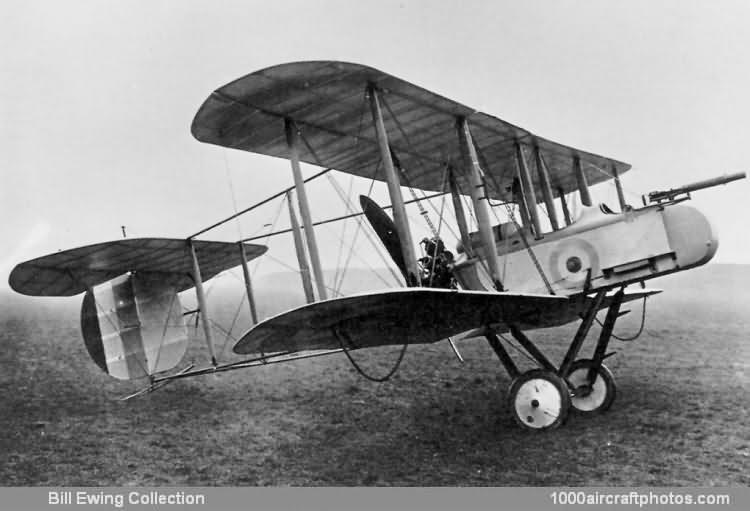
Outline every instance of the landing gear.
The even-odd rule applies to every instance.
[[[571,404],[575,410],[584,414],[596,414],[608,410],[616,397],[616,388],[613,375],[605,365],[601,364],[597,367],[591,359],[581,359],[574,362],[567,377],[567,381],[572,391]]]
[[[497,335],[490,330],[484,335],[512,379],[509,395],[509,407],[515,420],[522,428],[536,431],[553,429],[564,423],[571,408],[583,414],[594,414],[606,411],[615,399],[616,389],[612,373],[601,362],[608,356],[606,352],[624,295],[622,289],[612,296],[602,330],[591,359],[577,359],[584,341],[604,301],[606,292],[601,289],[587,304],[581,323],[559,368],[552,363],[531,340],[527,338],[517,325],[510,325],[510,333],[541,368],[521,373]]]
[[[564,381],[554,373],[540,369],[535,369],[524,373],[514,379],[509,392],[509,406],[516,422],[523,428],[536,431],[553,429],[564,423],[567,418],[571,404],[570,393]]]

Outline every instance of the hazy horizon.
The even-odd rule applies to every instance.
[[[201,144],[190,135],[190,123],[199,106],[213,90],[245,74],[280,63],[307,60],[340,60],[366,64],[522,127],[551,140],[630,163],[634,168],[622,176],[628,202],[639,204],[641,194],[748,168],[743,153],[750,110],[750,67],[736,64],[750,61],[749,3],[745,2],[654,1],[550,2],[474,2],[469,10],[464,3],[387,0],[372,6],[339,0],[259,2],[226,1],[218,9],[208,2],[89,1],[11,1],[0,21],[0,41],[6,49],[0,69],[0,103],[5,121],[0,125],[0,216],[0,288],[7,286],[7,275],[17,263],[56,251],[120,238],[123,224],[129,237],[184,237],[293,183],[286,160]],[[720,232],[717,263],[750,263],[750,248],[744,227],[749,186],[747,180],[695,193],[690,204],[704,212]],[[276,202],[203,237],[228,241],[288,226],[287,215]],[[308,186],[314,221],[348,212],[325,178]],[[341,238],[350,240],[355,227],[336,224],[316,229],[323,261],[336,261]],[[259,273],[296,265],[290,236],[271,238],[269,257]],[[368,181],[331,173],[353,197],[368,190]],[[592,186],[593,199],[616,204],[612,182]],[[412,206],[414,237],[418,240],[427,227]],[[365,252],[351,263],[362,267],[378,263]],[[385,204],[384,187],[375,186],[375,199]],[[302,165],[306,177],[318,171],[317,167]]]

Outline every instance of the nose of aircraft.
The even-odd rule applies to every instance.
[[[663,212],[665,225],[670,245],[675,252],[676,260],[681,270],[705,264],[714,257],[718,247],[718,237],[715,229],[706,216],[695,208],[682,204],[666,207]]]

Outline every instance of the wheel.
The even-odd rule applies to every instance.
[[[512,382],[509,393],[509,405],[515,420],[522,427],[529,430],[544,430],[553,429],[565,422],[570,408],[570,394],[567,386],[563,380],[555,374],[549,371],[538,369],[534,369],[520,375]]]
[[[596,372],[596,376],[592,385],[588,379],[589,370],[594,366],[592,359],[580,359],[573,363],[567,377],[572,390],[571,403],[576,411],[586,414],[594,414],[603,412],[610,408],[616,396],[616,388],[613,376],[609,369],[602,363]]]

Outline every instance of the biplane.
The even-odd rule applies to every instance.
[[[146,393],[177,379],[343,352],[356,365],[349,352],[384,345],[406,346],[447,341],[452,348],[469,339],[486,339],[512,380],[508,396],[509,409],[520,427],[542,431],[562,425],[572,409],[585,415],[603,412],[611,406],[616,394],[615,379],[604,363],[622,304],[660,292],[645,287],[646,280],[706,264],[718,249],[717,233],[702,212],[684,203],[694,191],[745,177],[737,173],[643,196],[641,204],[627,204],[620,179],[631,167],[626,163],[547,140],[515,125],[463,105],[371,67],[343,62],[316,61],[284,64],[254,72],[213,91],[198,110],[190,131],[199,142],[290,160],[294,186],[262,202],[286,196],[306,304],[266,319],[258,319],[247,261],[263,256],[267,248],[244,239],[231,243],[197,239],[210,230],[255,208],[256,204],[185,239],[123,239],[59,252],[18,264],[9,277],[11,288],[26,295],[65,296],[84,294],[81,316],[83,339],[92,359],[111,376],[125,380],[148,378]],[[332,170],[386,184],[391,205],[382,208],[370,197],[360,196],[361,210],[348,216],[363,215],[391,258],[402,287],[346,296],[329,296],[316,239],[316,230],[305,183]],[[240,361],[222,362],[217,359],[203,284],[223,271],[240,265],[254,324],[232,347]],[[438,232],[416,244],[405,205],[418,202],[426,197],[450,197],[458,238],[457,246],[448,248]],[[580,321],[562,361],[555,363],[528,337],[528,331]],[[185,314],[199,314],[211,361],[202,366],[177,369],[188,347]],[[616,208],[593,202],[591,186],[613,180],[619,203]],[[599,311],[607,310],[592,354],[584,357],[580,352]],[[507,349],[510,335],[537,367],[522,372]],[[195,288],[197,309],[183,313],[179,293]],[[304,180],[301,162],[324,169]],[[411,190],[415,200],[404,200],[403,190]],[[290,193],[296,192],[299,223]],[[581,202],[575,216],[569,203]]]

